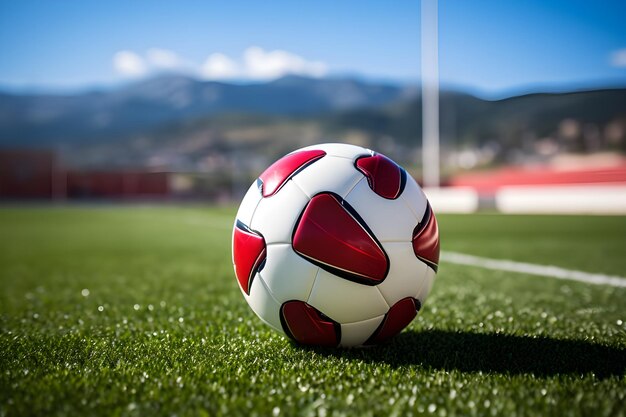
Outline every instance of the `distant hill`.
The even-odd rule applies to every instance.
[[[291,149],[320,141],[343,141],[376,148],[403,162],[415,163],[421,135],[421,100],[415,87],[368,83],[352,79],[316,79],[291,76],[260,84],[232,84],[201,81],[181,76],[163,76],[113,90],[73,95],[0,94],[0,147],[41,147],[61,150],[65,160],[74,165],[103,166],[157,166],[177,170],[231,169],[234,164],[243,169],[257,170],[273,158]],[[535,156],[546,157],[562,152],[626,151],[626,89],[603,89],[565,93],[531,94],[492,101],[455,91],[442,91],[440,97],[441,138],[445,161],[466,149],[473,149],[485,156],[480,164],[526,160]]]
[[[95,92],[73,95],[0,94],[0,144],[41,145],[79,141],[83,143],[93,141],[123,137],[139,132],[147,131],[168,123],[220,113],[255,113],[269,115],[302,116],[362,107],[380,106],[411,95],[414,89],[391,85],[371,84],[352,79],[317,79],[293,76],[288,76],[268,83],[244,85],[202,81],[179,75],[167,75],[109,91]]]
[[[470,144],[479,144],[494,140],[513,145],[522,133],[533,135],[536,139],[556,134],[560,124],[567,119],[577,122],[583,130],[585,126],[600,128],[615,120],[620,120],[626,117],[626,89],[602,89],[564,93],[550,93],[530,94],[492,101],[480,99],[471,95],[449,91],[442,91],[440,98],[440,119],[443,141]],[[412,141],[421,134],[421,99],[417,97],[410,100],[398,102],[381,108],[357,109],[335,113],[326,119],[330,126],[337,129],[354,128],[382,135],[388,135],[405,142]]]

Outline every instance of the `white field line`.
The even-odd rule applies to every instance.
[[[461,253],[445,251],[441,253],[441,259],[446,262],[463,265],[480,267],[488,269],[506,271],[536,275],[559,279],[570,280],[599,285],[606,285],[626,288],[626,277],[606,275],[566,269],[555,266],[526,263],[509,260],[503,260],[480,257]]]

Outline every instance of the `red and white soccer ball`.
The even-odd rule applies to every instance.
[[[332,346],[355,346],[379,343],[398,333],[412,321],[426,299],[434,280],[439,258],[439,237],[436,219],[421,188],[403,169],[385,156],[357,146],[342,144],[324,144],[304,148],[290,153],[270,166],[249,189],[238,210],[233,233],[233,260],[236,276],[245,299],[256,314],[267,324],[302,344]]]

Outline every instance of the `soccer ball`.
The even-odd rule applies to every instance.
[[[237,213],[232,240],[234,269],[242,294],[254,312],[266,323],[302,345],[353,346],[376,344],[396,335],[413,320],[429,293],[434,280],[439,258],[439,237],[436,219],[421,188],[402,168],[383,155],[357,146],[342,144],[322,144],[296,150],[271,165],[248,190]]]

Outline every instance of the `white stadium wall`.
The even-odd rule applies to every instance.
[[[436,213],[471,213],[480,210],[496,210],[501,213],[522,214],[584,214],[607,215],[621,215],[626,214],[626,184],[612,184],[608,185],[588,184],[573,185],[508,186],[500,188],[491,196],[481,196],[474,189],[467,187],[426,188],[424,191]]]

